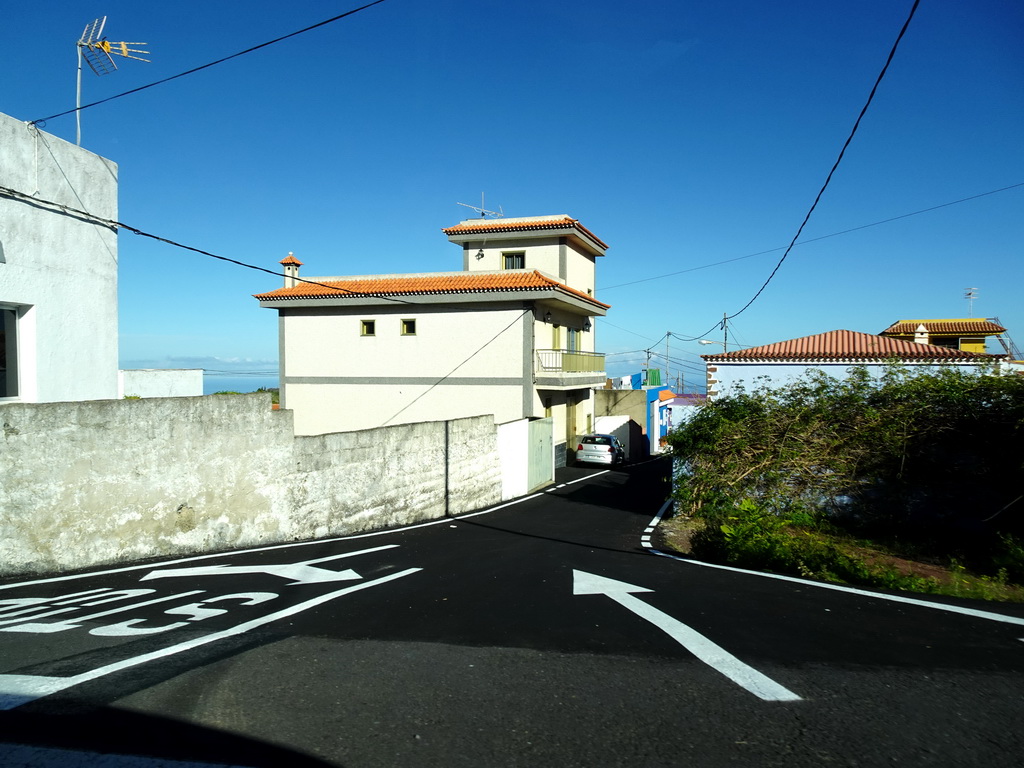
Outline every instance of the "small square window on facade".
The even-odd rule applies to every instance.
[[[375,320],[362,320],[360,328],[361,330],[361,336],[375,336]]]
[[[503,263],[503,269],[525,269],[525,253],[502,253]]]
[[[416,335],[416,319],[402,319],[401,324],[401,335]]]

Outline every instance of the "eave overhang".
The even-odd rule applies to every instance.
[[[449,241],[461,245],[506,239],[519,241],[527,239],[547,239],[565,237],[583,250],[595,256],[604,256],[609,246],[576,220],[567,216],[559,217],[513,220],[470,220],[442,230],[448,237]]]
[[[259,300],[260,307],[282,310],[301,308],[390,307],[405,309],[419,306],[443,309],[444,305],[479,306],[482,311],[488,305],[500,305],[534,303],[542,307],[567,310],[577,314],[593,316],[606,316],[609,305],[553,288],[541,289],[476,292],[455,292],[451,293],[374,295],[366,294],[341,294],[336,297],[264,298]]]

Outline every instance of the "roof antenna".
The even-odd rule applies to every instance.
[[[505,216],[500,205],[498,211],[493,211],[487,210],[484,206],[484,194],[482,191],[481,196],[481,206],[478,207],[458,202],[456,204],[473,209],[479,213],[482,218],[491,217],[497,218]]]
[[[966,288],[965,291],[964,298],[968,300],[969,308],[969,318],[973,318],[973,303],[977,296],[977,288]]]
[[[149,54],[148,51],[130,48],[127,46],[146,45],[146,43],[134,42],[111,42],[102,36],[107,17],[96,19],[86,26],[77,44],[78,56],[76,112],[76,144],[81,146],[81,127],[80,123],[81,103],[82,63],[83,57],[96,75],[101,76],[112,72],[118,68],[110,55],[114,53],[123,57],[148,62],[149,60],[132,54]]]

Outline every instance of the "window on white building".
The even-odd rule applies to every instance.
[[[0,398],[7,398],[18,397],[19,393],[17,334],[18,313],[16,309],[0,305]]]
[[[361,336],[375,336],[375,320],[361,320]]]
[[[402,319],[401,324],[401,335],[416,335],[416,319]]]
[[[503,269],[525,269],[525,252],[519,252],[517,253],[503,253]]]

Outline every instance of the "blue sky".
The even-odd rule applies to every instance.
[[[472,214],[456,202],[501,207],[508,216],[569,213],[611,245],[599,268],[597,297],[613,305],[597,336],[613,376],[637,370],[648,346],[664,355],[664,333],[721,339],[715,323],[744,306],[766,279],[783,251],[796,232],[855,121],[913,3],[888,0],[685,2],[390,0],[346,19],[190,76],[82,112],[82,146],[120,163],[120,220],[140,229],[233,259],[271,268],[291,250],[305,263],[305,275],[460,270],[462,252],[439,231]],[[1006,0],[924,0],[849,150],[801,238],[810,240],[1024,183],[1024,5]],[[751,346],[837,329],[877,332],[901,318],[968,316],[965,288],[977,288],[974,316],[998,316],[1023,345],[1024,186],[797,246],[757,301],[730,322],[730,343]],[[75,106],[75,43],[87,21],[106,13],[109,40],[146,41],[152,63],[118,60],[120,70],[105,77],[83,74],[83,104],[190,69],[355,8],[359,2],[106,2],[24,3],[6,11],[0,39],[8,61],[0,74],[0,112],[31,121]],[[198,367],[229,371],[275,371],[277,356],[276,312],[260,309],[251,294],[275,288],[279,279],[123,232],[119,235],[121,359],[123,367]],[[697,355],[721,348],[672,339],[670,376],[684,375],[688,391],[703,380]],[[74,115],[48,120],[44,130],[74,142]]]

